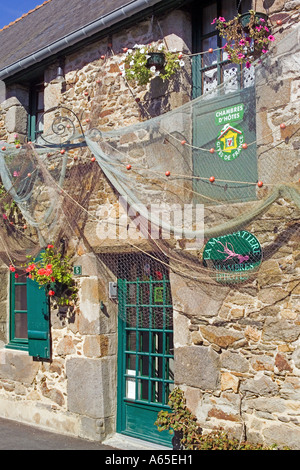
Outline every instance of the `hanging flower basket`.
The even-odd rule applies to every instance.
[[[223,17],[215,18],[211,24],[216,24],[216,27],[219,31],[220,36],[224,37],[227,41],[223,49],[227,53],[227,57],[232,63],[241,64],[245,64],[248,69],[253,62],[268,52],[269,46],[275,39],[271,32],[271,27],[269,23],[267,15],[251,10],[243,15],[239,15],[228,21]]]
[[[45,288],[47,294],[51,299],[55,299],[58,305],[70,305],[76,301],[77,295],[77,289],[72,274],[72,267],[68,257],[63,257],[60,253],[55,250],[53,245],[49,245],[40,256],[40,260],[31,259],[24,267],[28,276],[39,284],[41,288]]]
[[[153,78],[160,77],[163,81],[168,80],[173,77],[180,68],[186,66],[182,58],[182,54],[175,52],[165,50],[163,44],[159,44],[157,47],[152,45],[147,46],[143,45],[135,45],[133,49],[127,49],[124,64],[119,68],[124,71],[122,73],[128,81],[134,81],[139,85],[147,85]]]
[[[165,54],[161,52],[149,52],[149,57],[146,65],[149,69],[154,66],[157,70],[161,70],[164,68],[165,62]]]
[[[243,14],[241,14],[239,19],[242,26],[244,30],[248,31],[250,20],[251,22],[252,15],[250,11]],[[266,24],[268,23],[268,15],[259,12],[255,12],[255,23],[258,24],[260,23],[260,19],[263,19]]]

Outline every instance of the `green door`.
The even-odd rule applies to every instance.
[[[174,382],[173,371],[173,335],[172,306],[170,284],[166,271],[143,259],[133,270],[139,277],[118,279],[119,322],[118,403],[117,431],[124,434],[170,447],[172,447],[172,437],[168,431],[159,432],[154,424],[157,418],[158,412],[163,409],[168,409],[168,398]]]

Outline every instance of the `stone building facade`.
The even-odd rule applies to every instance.
[[[281,197],[262,214],[245,228],[258,238],[262,247],[273,245],[254,280],[242,286],[231,286],[188,280],[178,274],[171,259],[169,277],[173,303],[174,345],[174,383],[184,390],[188,405],[204,429],[224,428],[239,438],[243,436],[251,441],[300,448],[300,315],[300,281],[299,206],[283,192]],[[77,280],[79,287],[79,300],[75,311],[67,314],[51,309],[51,361],[38,361],[26,352],[5,348],[9,341],[10,278],[6,265],[1,268],[2,288],[0,302],[0,416],[70,435],[102,441],[116,432],[119,408],[120,333],[118,303],[109,296],[109,282],[116,282],[118,277],[112,259],[130,252],[126,243],[119,245],[114,241],[98,244],[95,223],[89,221],[84,227],[84,237],[76,248],[73,264],[82,266],[82,274]],[[154,82],[147,86],[135,87],[134,97],[120,73],[120,64],[124,56],[124,47],[155,42],[163,38],[169,47],[191,55],[193,48],[191,2],[175,2],[174,6],[139,19],[136,23],[112,29],[74,50],[64,52],[64,83],[56,80],[58,57],[43,66],[44,110],[60,105],[68,107],[79,116],[84,130],[95,128],[105,131],[124,127],[176,108],[189,101],[192,96],[191,64],[187,60],[186,71],[175,86],[173,82],[165,84]],[[273,22],[283,21],[280,40],[275,46],[277,59],[268,63],[259,82],[262,89],[257,89],[257,127],[259,179],[263,179],[270,151],[277,164],[268,174],[269,184],[277,173],[284,173],[284,181],[299,179],[299,53],[299,1],[276,0],[256,6],[258,11],[267,11]],[[1,104],[0,123],[0,139],[13,143],[16,135],[26,141],[30,94],[20,71],[15,82],[13,76],[6,79],[6,96]],[[96,214],[100,206],[115,206],[117,199],[114,191],[98,166],[89,180],[90,197],[88,211]],[[276,130],[281,122],[294,117],[298,117],[278,134]],[[69,154],[79,157],[87,153],[87,149],[72,149]],[[273,86],[272,81],[274,74],[283,78]],[[146,252],[151,250],[146,244],[141,245]],[[284,139],[285,146],[276,147]],[[285,242],[279,242],[283,233]],[[263,195],[268,196],[266,186]]]

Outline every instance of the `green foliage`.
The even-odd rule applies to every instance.
[[[181,59],[181,55],[175,52],[165,51],[165,48],[161,45],[156,49],[152,46],[140,46],[136,45],[134,50],[128,51],[125,60],[125,76],[128,81],[135,81],[139,85],[146,85],[149,81],[158,76],[164,80],[168,80],[185,64]],[[149,67],[148,60],[150,56],[149,54],[155,52],[164,53],[165,62],[162,70],[159,70],[156,66]]]
[[[241,19],[241,14],[228,21],[226,21],[224,17],[215,18],[213,21],[213,25],[215,23],[220,35],[225,38],[227,42],[224,47],[224,50],[228,55],[230,61],[237,64],[244,64],[249,68],[252,62],[268,52],[268,48],[270,44],[275,38],[271,35],[269,23],[253,10],[249,10],[249,21],[246,27],[243,25]]]
[[[214,430],[209,433],[203,433],[197,422],[196,418],[187,407],[185,398],[182,390],[177,387],[171,393],[169,397],[169,405],[172,411],[160,411],[157,419],[155,423],[159,431],[167,430],[171,433],[178,432],[181,436],[181,444],[185,450],[269,450],[276,449],[276,445],[267,448],[260,444],[255,444],[245,441],[242,442],[235,438],[230,437],[222,430]]]

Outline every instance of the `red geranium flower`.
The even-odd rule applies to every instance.
[[[26,269],[26,271],[27,273],[32,271],[37,267],[33,264],[29,265]]]
[[[49,296],[54,296],[55,294],[56,293],[52,290],[51,289],[48,293]]]

